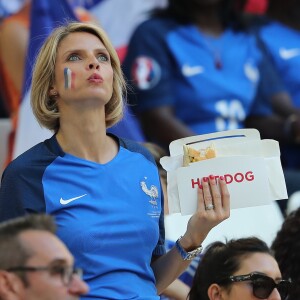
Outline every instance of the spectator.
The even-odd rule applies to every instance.
[[[273,249],[275,257],[278,262],[281,272],[284,277],[290,277],[293,282],[290,291],[288,300],[296,300],[300,299],[300,253],[299,249],[300,245],[299,243],[300,239],[300,208],[299,208],[288,215],[277,235],[271,247]]]
[[[29,75],[25,71],[25,58],[28,53],[28,42],[30,34],[31,36],[31,41],[41,40],[45,38],[52,25],[62,23],[64,17],[73,18],[76,16],[81,22],[98,22],[83,6],[83,2],[79,2],[75,0],[64,0],[65,6],[76,14],[73,16],[68,16],[68,12],[65,11],[62,1],[58,4],[62,6],[62,13],[60,15],[54,15],[52,11],[55,5],[52,1],[45,5],[46,1],[37,1],[25,0],[22,9],[17,13],[9,16],[5,18],[0,27],[0,93],[3,99],[4,103],[0,103],[0,113],[2,112],[2,108],[8,111],[5,115],[9,114],[12,122],[12,129],[10,133],[5,166],[10,162],[14,155],[19,154],[28,149],[27,147],[21,151],[15,148],[17,128],[23,126],[19,122],[19,110],[24,90],[23,83],[30,85],[30,78],[25,76],[24,80],[24,74]],[[119,134],[123,137],[144,141],[144,137],[137,121],[127,107],[125,118],[120,122],[116,128],[110,128],[110,132]],[[31,114],[25,117],[28,121],[24,127],[28,128],[28,124],[35,123],[31,119]],[[37,19],[31,24],[37,12],[44,17]],[[32,67],[32,61],[27,56],[27,62],[28,66]],[[30,30],[33,26],[39,28],[39,30],[35,30],[33,35]],[[35,43],[35,47],[31,45],[31,50],[38,48]],[[39,136],[39,132],[35,135]],[[27,140],[31,140],[26,136]]]
[[[209,300],[226,299],[230,300],[239,299],[247,300],[254,299],[282,300],[286,299],[291,281],[289,280],[282,280],[279,267],[269,248],[266,243],[259,239],[254,237],[244,238],[235,240],[231,240],[226,243],[220,242],[215,242],[210,245],[205,252],[198,266],[188,300]]]
[[[132,141],[122,139],[106,133],[107,128],[115,124],[123,117],[123,95],[125,84],[117,54],[103,30],[96,25],[74,22],[58,28],[47,38],[38,55],[33,74],[31,96],[31,101],[34,113],[41,125],[53,131],[54,135],[49,139],[35,146],[15,159],[3,173],[0,191],[0,220],[8,219],[22,214],[37,212],[46,212],[55,216],[58,226],[58,234],[74,255],[78,264],[87,269],[84,278],[90,287],[90,293],[81,299],[97,298],[102,299],[158,299],[160,294],[189,264],[189,260],[201,252],[201,244],[210,230],[229,216],[229,195],[224,178],[220,178],[218,186],[213,176],[203,179],[203,187],[198,194],[198,209],[191,218],[185,233],[171,250],[165,255],[162,197],[157,167],[151,154],[142,146]]]
[[[73,266],[73,257],[65,246],[55,235],[55,226],[54,222],[50,216],[42,215],[32,215],[18,218],[0,224],[0,299],[5,300],[42,300],[51,299],[60,300],[77,299],[88,291],[87,285],[81,280],[79,276],[81,272]]]
[[[3,100],[4,106],[12,122],[12,130],[9,139],[9,145],[7,162],[11,160],[17,123],[17,119],[21,97],[23,84],[25,64],[25,59],[27,51],[29,35],[30,18],[31,0],[24,0],[22,8],[18,12],[7,17],[0,23],[0,76],[1,88],[0,92]]]
[[[273,116],[265,117],[269,114],[259,101],[255,103],[255,99],[266,98],[270,99],[275,95],[280,96],[283,90],[271,70],[271,66],[265,58],[256,38],[250,31],[243,19],[240,10],[236,10],[237,3],[241,6],[245,2],[224,0],[212,1],[193,1],[169,0],[167,9],[155,12],[153,17],[140,25],[132,36],[123,66],[125,74],[133,88],[133,92],[129,94],[129,101],[134,105],[133,109],[138,113],[145,133],[148,140],[159,144],[167,149],[170,142],[176,139],[188,136],[245,127],[244,121],[248,117],[248,125],[259,129],[263,137],[278,139],[284,138],[283,126],[284,122],[281,118]],[[255,116],[252,123],[249,117]]]
[[[285,1],[275,0],[271,0],[269,4],[266,15],[267,17],[260,21],[260,36],[271,59],[283,82],[286,90],[289,94],[292,100],[295,110],[290,112],[286,112],[286,121],[283,127],[286,133],[289,138],[289,142],[281,147],[283,166],[290,169],[300,170],[300,158],[299,154],[300,148],[300,90],[299,86],[300,82],[298,72],[300,65],[300,49],[299,45],[300,31],[300,3],[296,0]],[[279,113],[286,110],[286,103],[279,100],[275,104],[275,110]]]

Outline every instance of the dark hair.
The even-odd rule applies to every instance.
[[[290,0],[286,1],[278,0],[271,0],[273,1],[268,1],[268,7],[266,13],[271,19],[275,19],[288,25],[288,26],[292,26],[296,28],[298,31],[299,27],[300,9],[300,4],[299,0]],[[292,25],[294,24],[295,26]]]
[[[293,283],[289,293],[289,300],[296,300],[300,299],[300,208],[299,208],[288,215],[283,223],[281,228],[278,232],[276,237],[273,242],[271,248],[274,252],[274,256],[277,261],[283,277],[291,278]]]
[[[292,13],[292,9],[295,5],[298,1],[299,0],[293,1],[271,0],[273,1],[268,1],[267,11],[267,15],[268,14],[276,13],[274,14],[288,13],[286,12]]]
[[[168,6],[163,9],[157,9],[153,12],[153,16],[173,18],[178,22],[184,24],[195,23],[197,19],[197,13],[201,8],[198,3],[194,0],[168,0]],[[219,13],[220,19],[224,27],[231,27],[236,30],[244,30],[245,26],[241,12],[242,12],[245,2],[245,0],[223,0],[220,6]]]
[[[53,218],[49,215],[45,215],[31,214],[13,219],[0,223],[0,269],[4,270],[10,268],[17,266],[23,266],[26,262],[33,254],[28,246],[23,244],[22,243],[19,238],[19,235],[25,231],[30,230],[41,230],[50,232],[54,234],[56,230],[56,227]]]
[[[225,243],[218,241],[209,245],[200,261],[194,277],[192,287],[189,294],[189,300],[209,300],[207,292],[209,287],[211,284],[220,282],[231,275],[239,269],[242,261],[246,257],[257,252],[269,254],[273,256],[270,249],[266,243],[258,238],[254,237],[233,239]]]

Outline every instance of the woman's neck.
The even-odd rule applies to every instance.
[[[207,35],[219,37],[222,34],[224,30],[223,25],[218,12],[218,9],[209,7],[209,8],[204,9],[200,12],[199,12],[195,18],[195,24],[201,32]]]
[[[65,152],[84,159],[100,163],[105,163],[111,160],[118,152],[118,146],[114,140],[106,135],[106,125],[103,117],[98,114],[93,114],[85,115],[76,117],[73,116],[66,119],[63,115],[60,121],[60,128],[56,136],[58,142],[64,152]]]

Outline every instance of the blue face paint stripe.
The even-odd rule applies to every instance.
[[[65,68],[64,71],[65,87],[66,90],[68,87],[68,68]]]

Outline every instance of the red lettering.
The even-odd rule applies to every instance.
[[[245,173],[245,176],[243,173],[239,172],[232,175],[230,174],[224,174],[224,176],[223,176],[226,183],[227,184],[229,184],[235,181],[235,182],[240,183],[244,181],[245,180],[249,181],[253,181],[255,179],[254,175],[252,171],[249,171]],[[196,178],[198,179],[191,179],[192,187],[193,188],[198,188],[202,189],[201,181],[200,178]],[[219,175],[214,175],[215,180],[218,180],[221,176]],[[203,178],[205,178],[204,176]]]
[[[196,181],[193,179],[191,179],[192,184],[192,188],[195,188],[195,184],[196,186],[197,184],[198,188],[202,189],[202,186],[199,178],[198,177]]]
[[[247,181],[253,181],[254,180],[254,176],[252,171],[248,171],[247,173],[246,171],[245,177]]]
[[[236,173],[234,176],[235,181],[238,182],[242,182],[244,179],[244,175],[241,173]],[[237,178],[240,177],[240,179]]]
[[[226,174],[224,175],[225,181],[228,185],[229,184],[232,183],[233,179],[233,178],[230,174]]]

